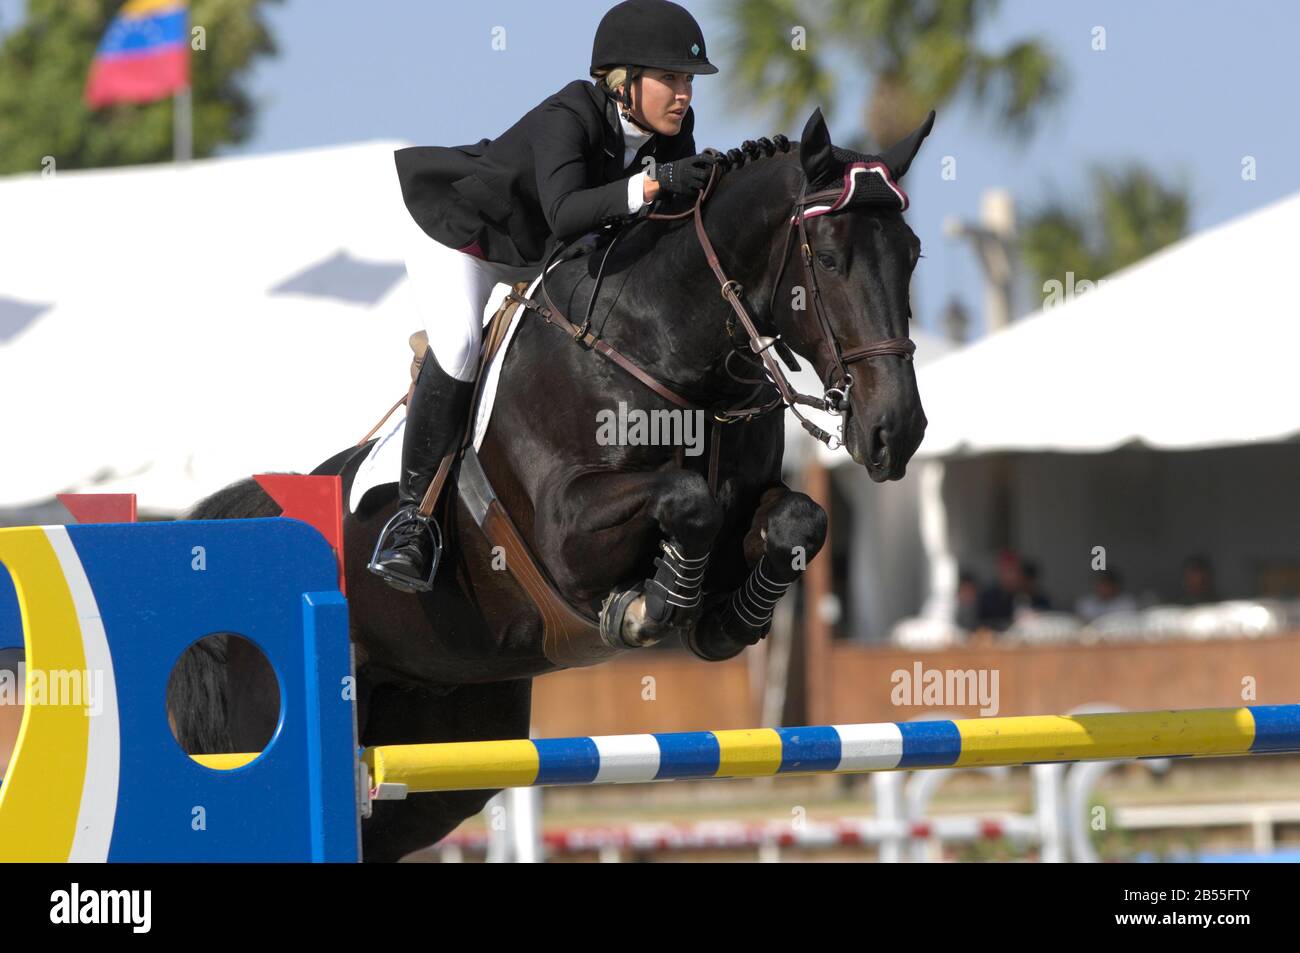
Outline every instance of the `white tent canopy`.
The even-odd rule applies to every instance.
[[[409,379],[406,337],[420,325],[405,279],[402,244],[412,224],[402,205],[391,153],[404,142],[379,142],[247,158],[0,179],[0,400],[6,408],[0,433],[11,459],[0,488],[0,507],[26,506],[63,491],[137,492],[142,510],[179,511],[215,489],[257,471],[306,471],[360,437],[402,393]]]
[[[1018,546],[1042,559],[1057,595],[1079,595],[1090,582],[1076,555],[1098,538],[1114,539],[1128,578],[1141,588],[1168,589],[1180,554],[1206,550],[1224,556],[1223,582],[1245,593],[1257,585],[1247,570],[1254,561],[1291,550],[1277,540],[1275,510],[1284,498],[1263,474],[1237,474],[1241,462],[1300,434],[1295,355],[1300,352],[1300,311],[1289,288],[1295,235],[1300,231],[1300,196],[1294,196],[1215,228],[1202,231],[1114,275],[1101,286],[1041,312],[922,369],[918,376],[929,425],[920,451],[921,517],[929,579],[924,621],[947,638],[951,633],[959,562],[979,567],[1001,538],[989,518],[990,473],[957,458],[1002,451],[1024,453],[999,479],[1019,488],[1014,500]],[[1202,454],[1179,459],[1108,454],[1125,446],[1177,451],[1256,446],[1233,462]],[[1092,459],[1062,464],[1054,453],[1097,453]],[[1217,519],[1201,519],[1206,499],[1217,499]],[[944,481],[953,466],[962,467],[958,481]]]
[[[1289,282],[1295,271],[1295,236],[1300,233],[1300,195],[1187,238],[1113,277],[1103,286],[1039,313],[921,370],[920,391],[929,422],[920,456],[1003,450],[1105,451],[1134,442],[1158,449],[1190,449],[1289,439],[1300,433],[1300,406],[1296,378],[1300,339],[1300,306]]]

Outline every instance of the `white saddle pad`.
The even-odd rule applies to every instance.
[[[393,414],[378,435],[375,443],[360,467],[352,484],[348,501],[349,512],[355,512],[366,492],[376,487],[399,482],[403,440],[407,409],[403,404]],[[473,447],[478,450],[486,433],[491,416],[502,364],[517,327],[524,313],[524,308],[516,308],[504,340],[487,369],[483,394],[475,416]],[[499,283],[494,290],[485,313],[485,324],[496,312],[512,286]],[[540,275],[529,287],[527,294],[531,297],[540,281]]]

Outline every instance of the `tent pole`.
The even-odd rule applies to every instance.
[[[192,157],[192,107],[191,88],[187,86],[175,92],[173,97],[174,133],[174,162],[189,162]]]

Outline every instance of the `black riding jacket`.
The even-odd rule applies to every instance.
[[[631,164],[624,167],[624,137],[616,100],[604,88],[585,80],[575,80],[539,104],[495,140],[484,139],[475,144],[452,147],[409,147],[395,151],[395,161],[405,205],[416,222],[432,238],[452,248],[462,248],[476,241],[487,260],[520,266],[541,266],[558,240],[577,236],[612,222],[628,218],[627,177],[641,170],[642,158],[652,154],[659,163],[695,155],[693,108],[688,110],[676,136],[653,135],[641,146]]]

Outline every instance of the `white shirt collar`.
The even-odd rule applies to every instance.
[[[628,119],[624,118],[620,109],[619,119],[623,129],[625,149],[624,164],[625,168],[632,163],[638,151],[645,142],[652,137],[655,133],[648,133],[642,130]]]

